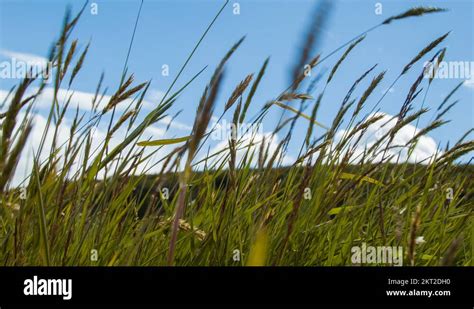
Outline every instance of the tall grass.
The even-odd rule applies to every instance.
[[[269,150],[267,135],[262,141],[254,138],[249,142],[233,134],[225,150],[196,159],[215,127],[209,125],[222,85],[227,62],[241,47],[243,38],[234,45],[218,64],[201,97],[196,99],[197,111],[191,135],[178,138],[152,141],[142,139],[146,128],[167,116],[169,108],[178,103],[178,95],[203,72],[198,72],[190,81],[181,81],[180,76],[227,3],[225,3],[202,35],[161,101],[139,121],[144,111],[142,107],[150,82],[135,83],[133,75],[127,73],[128,52],[120,84],[102,109],[97,108],[105,92],[100,78],[90,113],[81,114],[76,110],[66,143],[59,143],[59,128],[70,109],[69,100],[61,101],[58,95],[60,87],[71,88],[86,62],[89,44],[79,53],[79,43],[70,39],[83,11],[73,17],[67,12],[59,38],[49,54],[54,66],[54,96],[39,148],[31,159],[32,167],[21,186],[11,185],[18,162],[33,127],[33,108],[45,85],[45,81],[26,78],[10,92],[1,115],[0,182],[0,261],[5,265],[351,265],[351,247],[365,243],[375,246],[403,246],[405,265],[473,265],[474,227],[472,220],[474,201],[473,166],[456,162],[474,149],[474,142],[466,140],[471,131],[455,144],[422,164],[411,164],[392,155],[394,137],[402,128],[420,119],[428,110],[412,111],[424,80],[421,75],[409,90],[392,129],[361,154],[354,153],[370,126],[383,118],[380,114],[360,114],[373,98],[385,72],[377,72],[359,100],[351,95],[377,67],[373,66],[356,80],[348,92],[331,124],[324,125],[316,119],[325,91],[351,53],[371,31],[406,18],[444,11],[436,8],[414,8],[392,17],[355,37],[325,56],[311,55],[316,40],[314,31],[309,31],[288,88],[269,100],[256,115],[249,117],[248,111],[269,63],[268,58],[255,74],[248,74],[228,97],[223,114],[232,113],[234,128],[245,122],[261,124],[271,109],[280,109],[284,112],[273,133],[285,133],[276,150]],[[321,63],[347,46],[345,51],[332,69],[322,91],[313,100],[312,89],[316,81],[304,73],[306,62],[314,72]],[[451,93],[438,109],[438,115],[428,127],[422,128],[405,147],[413,151],[420,138],[444,124],[441,118],[447,112],[441,108],[450,100]],[[428,44],[402,70],[397,80],[411,70],[421,68],[420,61],[444,41],[446,34]],[[301,142],[298,157],[292,165],[283,166],[283,159],[290,141]],[[94,149],[94,129],[105,121],[108,128],[105,139]],[[308,124],[305,137],[294,135],[295,122],[299,120]],[[150,163],[151,156],[167,145],[174,145],[174,150]],[[124,140],[112,148],[110,140],[120,130],[127,132]],[[342,139],[334,138],[348,116],[349,120]],[[133,101],[121,115],[116,115],[116,106]],[[33,96],[25,95],[35,81],[40,84]],[[162,171],[154,176],[145,173],[158,164]],[[430,60],[434,63],[444,56],[444,48]],[[447,198],[446,191],[453,188],[453,197]],[[151,155],[144,151],[145,147],[154,147]],[[46,136],[52,136],[52,144],[46,143]],[[385,94],[372,106],[374,111]],[[183,84],[177,91],[173,88],[179,83]],[[312,113],[304,112],[309,104]],[[163,193],[165,188],[169,189],[169,196]],[[425,242],[416,241],[421,235]],[[92,259],[95,251],[99,260]]]

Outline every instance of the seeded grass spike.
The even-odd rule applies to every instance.
[[[420,16],[427,14],[442,12],[446,12],[447,10],[448,9],[433,7],[415,7],[410,9],[403,13],[388,18],[381,24],[390,24],[392,21],[397,20],[404,19],[404,18]]]

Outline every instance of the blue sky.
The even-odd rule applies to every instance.
[[[321,52],[323,56],[354,36],[389,17],[419,5],[449,8],[448,12],[401,20],[375,30],[353,51],[342,65],[327,90],[318,117],[320,122],[329,126],[351,84],[366,70],[378,62],[376,69],[353,95],[360,96],[374,75],[388,69],[385,79],[367,103],[370,109],[408,62],[427,44],[448,31],[453,31],[441,46],[447,47],[446,61],[474,61],[473,40],[474,2],[467,0],[429,1],[372,1],[344,0],[335,2],[329,21],[324,30],[321,44],[314,54]],[[266,57],[271,57],[268,69],[248,113],[253,116],[268,100],[275,98],[288,84],[292,68],[299,54],[305,32],[312,18],[317,1],[289,0],[239,0],[230,2],[200,47],[178,83],[178,87],[205,66],[209,66],[202,76],[184,92],[170,114],[183,109],[178,121],[191,127],[199,98],[215,67],[231,45],[245,34],[247,39],[228,64],[224,86],[220,94],[216,114],[220,114],[227,99],[237,84],[249,73],[257,73]],[[145,0],[128,66],[138,81],[153,80],[149,100],[153,102],[153,94],[166,90],[199,37],[224,1],[196,0]],[[79,39],[81,49],[90,39],[91,45],[85,64],[74,85],[75,91],[94,92],[100,73],[105,71],[105,83],[109,88],[108,95],[117,87],[139,6],[139,0],[106,1],[97,0],[98,14],[92,15],[88,7],[72,37]],[[9,60],[8,52],[26,53],[45,57],[52,42],[58,35],[67,2],[77,11],[82,5],[83,1],[22,1],[0,0],[0,61]],[[461,101],[444,117],[453,121],[429,135],[438,143],[454,142],[474,125],[474,89],[472,83],[461,87],[453,98]],[[397,113],[410,87],[420,72],[423,61],[419,62],[410,73],[403,77],[383,101],[381,111],[393,115]],[[427,98],[427,106],[434,109],[440,104],[444,96],[462,80],[458,79],[434,80]],[[264,123],[265,131],[272,131],[281,112],[276,106]],[[330,70],[343,51],[327,60],[320,68]],[[19,80],[0,79],[0,90],[7,90]],[[307,123],[302,120],[297,125],[297,136],[305,133]],[[169,65],[170,75],[166,77],[161,75],[162,64]],[[240,15],[234,15],[232,11],[234,2],[240,3]],[[376,2],[382,3],[382,15],[375,15]],[[171,135],[182,136],[186,129],[176,129]],[[419,126],[426,125],[431,116],[425,116]],[[39,107],[38,112],[44,115],[48,109]],[[300,141],[291,145],[296,153]]]

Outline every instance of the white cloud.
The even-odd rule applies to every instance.
[[[157,123],[167,126],[169,125],[171,127],[176,129],[189,131],[192,130],[192,126],[187,125],[183,123],[177,121],[170,116],[166,116]]]
[[[46,118],[38,113],[33,116],[33,129],[20,158],[12,183],[12,185],[18,185],[29,176],[33,163],[33,157],[38,151],[41,139],[46,126]],[[238,146],[237,157],[237,164],[241,162],[248,149],[250,154],[254,151],[254,155],[250,165],[256,166],[258,159],[258,153],[265,136],[265,147],[268,147],[268,153],[269,157],[273,156],[277,149],[279,142],[278,136],[267,133],[263,134],[259,133],[255,133],[252,137],[249,133],[243,136],[242,143]],[[162,159],[174,149],[177,145],[169,145],[161,148],[149,159],[141,163],[137,168],[136,173],[141,173],[154,174],[160,171],[162,164],[157,162]],[[141,141],[176,137],[176,135],[168,135],[164,128],[154,126],[150,126],[145,130],[143,134],[139,139]],[[100,147],[106,138],[106,125],[101,125],[93,129],[91,151],[94,151]],[[66,118],[58,130],[58,138],[55,145],[59,146],[63,145],[68,141],[70,134],[70,128],[71,120]],[[55,128],[50,128],[49,134],[47,134],[43,150],[39,157],[41,162],[45,161],[48,157],[53,138],[52,133]],[[126,138],[126,128],[123,127],[114,134],[109,143],[109,149],[113,149]],[[83,159],[83,152],[69,171],[68,177],[73,177],[80,167]],[[219,142],[212,150],[211,153],[216,153],[220,150],[227,148],[228,140]],[[210,162],[221,163],[228,151],[222,153],[208,160],[208,167]],[[295,160],[288,155],[283,158],[283,165],[292,164]],[[157,149],[154,147],[146,147],[143,156],[147,156]],[[116,162],[109,165],[109,170],[111,171],[116,167]],[[204,163],[197,165],[197,169],[204,169]],[[104,169],[99,174],[99,180],[104,177]],[[64,148],[58,154],[61,158],[64,154]],[[25,115],[21,112],[18,119],[22,119]],[[127,147],[123,153],[128,153],[129,147]],[[204,154],[199,160],[208,155]],[[97,152],[90,156],[93,158]],[[61,159],[59,166],[63,163]],[[224,168],[228,168],[227,163]]]
[[[86,92],[75,90],[69,90],[60,88],[58,92],[58,97],[60,104],[67,101],[72,94],[69,108],[73,110],[77,107],[82,110],[86,111],[90,111],[92,107],[92,103],[95,95],[94,93]],[[48,109],[50,108],[54,98],[54,89],[51,87],[46,87],[38,98],[36,102],[38,108],[43,109]],[[176,120],[169,116],[166,116],[156,123],[166,126],[170,125],[170,127],[179,130],[190,131],[192,127]],[[152,103],[150,100],[143,100],[143,109],[150,110],[158,105],[159,99],[155,101],[154,97],[161,91],[153,90],[154,95],[150,98],[156,103]],[[118,104],[116,110],[121,112],[131,105],[135,106],[136,102],[131,99],[127,99]],[[105,95],[100,102],[98,109],[100,110],[104,108],[110,100],[111,96]],[[0,104],[7,97],[8,91],[2,90],[0,88]],[[29,95],[35,94],[38,88],[36,88],[26,94]],[[100,93],[97,102],[101,99]]]
[[[41,115],[37,114],[32,116],[33,120],[33,129],[31,132],[21,156],[15,173],[12,182],[13,185],[18,185],[30,175],[33,162],[33,155],[39,152],[39,148],[42,135],[46,127],[47,119]],[[91,152],[101,147],[106,138],[106,129],[99,126],[92,129],[92,139]],[[58,129],[56,145],[59,146],[65,145],[70,136],[70,126],[71,120],[65,119]],[[140,139],[141,140],[164,138],[165,130],[150,125],[145,131]],[[161,149],[150,159],[137,167],[137,173],[139,173],[147,166],[153,165],[157,158],[161,158],[171,150],[173,146],[168,146]],[[41,162],[45,161],[48,157],[53,140],[53,135],[54,127],[50,127],[50,130],[46,137],[43,149],[39,157]],[[126,135],[126,129],[123,127],[114,134],[109,143],[109,149],[112,149],[124,140]],[[81,151],[81,157],[77,159],[70,171],[68,176],[72,177],[74,173],[78,170],[82,162],[83,154]],[[149,170],[148,173],[157,173],[162,165],[159,164]],[[153,147],[147,147],[144,153],[144,157],[150,154],[156,149]],[[18,117],[19,123],[24,116],[24,113],[20,113]],[[57,154],[62,157],[64,154],[64,148]],[[99,175],[99,178],[104,178],[103,169]],[[115,167],[115,164],[111,164],[111,169]],[[128,149],[127,147],[123,153],[127,153]],[[93,158],[97,152],[90,156]],[[62,161],[59,162],[61,167]]]
[[[69,108],[74,109],[77,107],[81,110],[90,111],[92,107],[92,103],[95,95],[95,93],[81,91],[61,88],[58,91],[58,99],[61,105],[69,100],[69,97],[72,95]],[[36,101],[36,106],[41,109],[48,109],[50,108],[54,98],[54,88],[50,87],[46,87]],[[122,111],[131,105],[135,105],[137,101],[132,99],[128,99],[119,103],[116,108],[117,111]],[[96,103],[101,99],[98,108],[100,110],[106,106],[111,98],[111,95],[104,95],[103,99],[101,94],[99,94]],[[157,106],[157,103],[153,103],[148,100],[143,100],[143,109],[149,110]],[[6,98],[8,91],[0,89],[0,104]],[[33,88],[25,95],[31,95],[35,94],[38,88]],[[189,128],[183,125],[180,129],[186,129]],[[178,123],[175,123],[175,127],[179,129]],[[166,119],[164,120],[166,125]]]
[[[165,93],[161,91],[153,89],[149,89],[147,93],[147,99],[154,102],[158,103],[159,102],[163,99]]]
[[[390,93],[394,93],[395,92],[395,88],[393,87],[389,88],[386,88],[380,92],[382,93],[380,94],[385,94],[386,92]]]
[[[254,132],[255,133],[247,133],[237,140],[236,162],[237,168],[247,154],[248,155],[247,159],[248,161],[252,155],[251,164],[252,167],[257,167],[260,148],[262,143],[265,143],[264,149],[268,149],[268,157],[272,157],[277,150],[279,142],[279,137],[269,132],[263,134]],[[229,142],[227,139],[220,142],[209,151],[209,155],[210,159],[207,160],[207,167],[217,167],[222,164],[226,168],[228,167],[229,155]],[[282,165],[288,165],[293,164],[295,160],[290,156],[286,154],[282,160]],[[206,163],[202,162],[196,167],[199,169],[203,169]],[[196,162],[198,162],[204,159],[208,156],[207,152]],[[269,159],[267,158],[267,164]]]
[[[47,122],[46,118],[40,115],[33,115],[33,128],[24,148],[17,166],[12,183],[16,185],[22,182],[29,174],[33,165],[33,157],[39,150],[40,142]],[[69,135],[69,128],[67,125],[63,125],[58,128],[57,143],[59,145],[65,142]],[[44,147],[39,159],[42,161],[46,159],[48,151],[52,145],[53,139],[52,134],[46,134]],[[24,118],[25,115],[22,111],[18,116],[19,122]]]
[[[48,60],[47,58],[32,54],[13,51],[4,49],[0,49],[0,54],[7,58],[16,59],[16,61],[26,62],[27,63],[31,65],[44,66],[46,66]]]
[[[144,132],[144,137],[146,138],[157,139],[161,138],[165,135],[166,131],[164,129],[155,127],[153,126],[149,126],[151,127],[147,127]]]
[[[94,93],[86,92],[75,90],[68,90],[61,87],[58,91],[58,96],[59,102],[67,102],[72,94],[72,96],[69,107],[73,109],[77,107],[82,110],[89,111],[91,110],[93,101],[95,95]],[[50,108],[54,98],[54,88],[50,87],[46,87],[43,91],[37,101],[37,106],[41,108]],[[119,103],[116,107],[116,111],[122,111],[131,105],[135,105],[137,101],[130,98]],[[103,109],[107,105],[111,98],[111,96],[107,95],[102,96],[99,93],[96,103],[99,102],[98,108],[99,110]],[[144,100],[143,103],[143,108],[148,109],[152,108],[153,104],[151,102]]]
[[[9,92],[1,89],[0,90],[0,103],[1,105],[6,98],[7,98],[8,93]]]
[[[32,115],[34,127],[29,137],[19,161],[12,183],[16,185],[28,176],[32,166],[33,158],[33,154],[38,152],[40,142],[46,126],[46,118],[40,114]],[[94,93],[59,89],[58,93],[58,97],[60,104],[67,101],[72,94],[72,97],[69,108],[72,110],[78,107],[82,110],[88,111],[91,109]],[[163,126],[170,124],[170,127],[180,130],[191,130],[192,128],[175,120],[171,121],[171,117],[167,116],[154,125],[148,127],[142,135],[140,140],[153,140],[165,138],[167,132]],[[39,110],[44,109],[48,110],[53,100],[54,92],[53,88],[46,87],[36,101],[36,106]],[[71,120],[66,117],[58,130],[58,138],[56,142],[57,146],[64,144],[69,139]],[[108,126],[103,124],[93,129],[94,135],[92,141],[92,149],[99,147],[106,137],[106,127]],[[125,125],[113,135],[109,145],[110,149],[116,146],[123,141],[126,135]],[[40,160],[45,160],[47,156],[52,143],[52,129],[46,137],[44,149],[40,156]],[[173,145],[162,147],[152,159],[140,166],[150,165],[158,156],[162,157],[175,147]],[[137,104],[130,99],[120,103],[117,107],[117,111],[123,111],[131,104]],[[0,104],[6,99],[8,94],[7,90],[0,89]],[[110,99],[110,96],[105,96],[99,105],[99,109],[103,109]],[[144,109],[151,108],[158,103],[152,103],[148,100],[144,102]],[[149,154],[157,148],[152,147],[145,148],[145,155]],[[160,167],[159,164],[148,171],[149,173],[158,172]],[[25,94],[27,96],[36,93],[37,89],[33,88]],[[19,121],[24,117],[24,113],[20,113],[18,117]],[[2,109],[3,112],[8,106],[8,101]],[[154,91],[153,95],[158,96],[159,91]],[[77,166],[72,169],[71,174],[77,170]],[[168,136],[176,138],[176,134]],[[60,151],[59,155],[63,156],[63,151]]]
[[[421,136],[410,157],[408,151],[410,147],[404,146],[420,131],[415,126],[408,124],[399,130],[395,136],[391,145],[399,147],[389,149],[386,154],[386,158],[393,155],[392,162],[396,162],[398,160],[402,162],[407,160],[412,163],[419,162],[428,163],[437,154],[441,154],[434,139],[428,136]],[[371,114],[369,118],[376,115],[383,115],[383,117],[368,127],[366,132],[361,138],[357,146],[351,159],[353,164],[359,162],[365,150],[374,145],[377,141],[394,127],[397,120],[387,113],[379,113]],[[341,130],[336,133],[335,140],[336,143],[341,140],[347,131]],[[379,152],[371,158],[376,162],[380,162],[383,154]],[[379,149],[384,149],[388,142],[384,141],[379,147]],[[352,140],[357,140],[360,134],[356,134]]]
[[[463,85],[469,88],[474,89],[474,74],[469,80],[465,80]]]

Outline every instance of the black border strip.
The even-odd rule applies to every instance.
[[[297,303],[328,304],[410,304],[434,306],[452,304],[465,305],[465,308],[473,308],[474,300],[474,272],[472,267],[383,267],[221,267],[35,267],[2,267],[0,271],[0,307],[4,309],[9,304],[48,304],[61,306],[85,304],[213,304],[221,303],[234,304],[293,304]],[[33,279],[33,275],[43,279],[72,279],[72,300],[63,300],[61,296],[25,296],[23,292],[25,279]],[[417,296],[386,296],[386,290],[449,290],[452,295],[435,297]],[[387,284],[389,279],[418,279],[420,284],[401,286]],[[423,279],[449,279],[449,284],[422,284]]]

